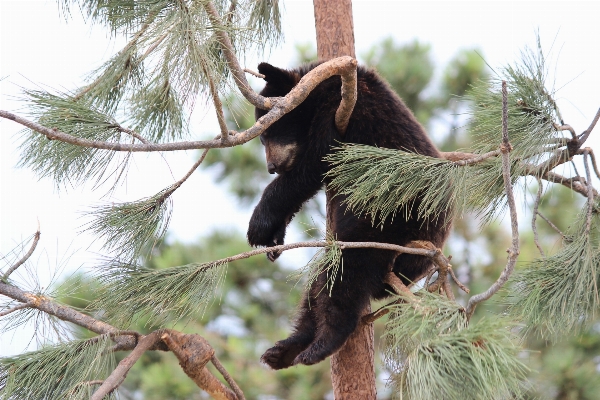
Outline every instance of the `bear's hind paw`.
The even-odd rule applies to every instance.
[[[261,357],[261,362],[262,362],[268,365],[273,369],[277,370],[285,368],[292,366],[295,358],[302,349],[298,346],[287,346],[280,341],[276,343],[273,347],[267,350]]]

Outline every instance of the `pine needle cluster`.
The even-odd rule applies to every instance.
[[[521,392],[521,381],[528,369],[517,357],[519,349],[513,342],[510,330],[502,319],[489,320],[485,319],[468,323],[463,309],[455,303],[433,294],[418,292],[418,300],[392,305],[384,336],[386,341],[385,354],[386,362],[392,373],[390,382],[398,399],[404,396],[410,399],[489,399],[512,398]]]
[[[29,168],[39,176],[52,178],[58,188],[69,186],[78,186],[90,181],[95,181],[96,186],[112,176],[120,176],[125,167],[128,156],[114,152],[72,145],[58,140],[51,140],[37,133],[26,130],[22,132],[21,157],[19,166]],[[31,100],[30,113],[41,125],[69,133],[78,138],[111,142],[118,142],[126,137],[130,137],[116,120],[88,102],[80,101],[76,102],[72,95],[64,93],[52,94],[44,91],[32,90],[24,93]],[[110,163],[116,158],[116,163]]]
[[[404,209],[407,215],[397,216],[401,218],[408,218],[412,209],[416,207],[420,218],[425,219],[445,218],[448,222],[457,214],[461,214],[467,210],[474,210],[493,215],[499,211],[498,206],[504,202],[504,190],[501,172],[501,164],[494,160],[474,165],[460,166],[454,162],[403,151],[360,145],[345,145],[332,153],[326,160],[333,165],[327,175],[331,180],[329,186],[346,197],[344,201],[354,213],[370,215],[374,225],[382,224],[388,217],[395,218],[398,209]]]
[[[294,276],[297,280],[304,275],[308,277],[305,290],[309,291],[311,286],[317,283],[319,275],[322,273],[326,274],[326,281],[323,287],[318,288],[319,292],[326,291],[328,295],[331,295],[332,290],[338,276],[341,281],[343,278],[343,261],[341,249],[331,233],[327,233],[326,241],[328,242],[327,246],[320,248],[306,265],[297,272]]]
[[[112,253],[118,259],[134,260],[138,257],[145,255],[143,251],[151,252],[155,244],[162,240],[169,225],[172,208],[172,203],[170,196],[173,190],[169,187],[151,197],[146,198],[133,202],[127,202],[119,204],[102,205],[95,208],[90,214],[94,219],[85,226],[85,230],[93,232],[96,237],[104,239],[104,249]]]
[[[171,268],[154,270],[136,265],[115,262],[99,273],[98,277],[102,285],[99,298],[91,304],[91,308],[101,310],[106,313],[107,318],[119,326],[128,326],[134,321],[140,319],[145,320],[148,324],[158,326],[169,321],[176,321],[202,311],[213,301],[224,279],[227,268],[227,263],[216,263],[190,264]]]
[[[97,387],[91,382],[105,379],[113,369],[115,364],[113,355],[109,350],[113,343],[108,336],[100,336],[89,340],[78,340],[45,347],[39,350],[12,357],[0,358],[0,399],[4,400],[15,399],[37,399],[60,400],[67,399],[80,400],[88,399]]]
[[[512,296],[509,300],[511,304],[510,309],[514,317],[525,323],[524,334],[535,333],[546,339],[557,340],[569,334],[579,333],[595,319],[600,305],[600,292],[598,288],[600,281],[600,250],[598,238],[600,233],[599,222],[600,217],[594,213],[591,221],[590,232],[586,232],[588,210],[584,209],[580,214],[564,240],[564,246],[555,255],[535,260],[513,277],[515,283]]]

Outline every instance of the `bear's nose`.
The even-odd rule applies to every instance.
[[[276,171],[276,167],[274,163],[270,162],[267,165],[268,171],[270,174],[274,174]]]

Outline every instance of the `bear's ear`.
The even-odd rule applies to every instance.
[[[295,73],[287,70],[272,66],[271,64],[265,63],[260,63],[258,66],[258,73],[265,75],[264,80],[267,82],[283,89],[290,89],[294,87],[298,82],[300,77]]]

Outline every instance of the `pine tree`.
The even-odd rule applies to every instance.
[[[29,119],[1,110],[0,116],[23,125],[21,165],[55,181],[58,188],[91,181],[96,184],[125,181],[131,153],[203,149],[201,156],[181,180],[139,201],[99,206],[90,213],[93,219],[86,227],[105,243],[107,260],[97,274],[96,300],[84,310],[58,303],[50,291],[21,289],[10,277],[35,251],[40,235],[39,230],[27,242],[29,249],[0,275],[0,293],[8,299],[0,313],[5,331],[36,317],[60,328],[58,320],[70,322],[96,334],[92,338],[68,341],[0,361],[0,397],[5,398],[103,398],[112,396],[136,361],[147,351],[173,351],[183,371],[194,383],[215,398],[244,399],[244,394],[235,382],[235,370],[227,372],[204,337],[169,329],[175,324],[182,325],[214,300],[230,263],[272,251],[286,251],[303,246],[322,249],[306,268],[308,281],[325,267],[333,274],[341,273],[340,247],[375,247],[430,257],[434,265],[421,282],[407,288],[393,273],[386,279],[396,293],[394,301],[364,317],[360,330],[370,337],[372,322],[387,313],[385,355],[395,393],[413,398],[490,399],[521,396],[527,368],[519,358],[516,334],[554,340],[588,329],[598,309],[598,194],[591,184],[592,169],[599,176],[593,151],[584,145],[600,117],[600,111],[581,134],[565,122],[545,81],[548,67],[541,48],[524,52],[518,63],[501,68],[491,79],[475,82],[467,97],[470,106],[473,145],[469,152],[450,151],[439,160],[401,151],[344,144],[330,156],[332,186],[345,195],[353,212],[369,215],[375,225],[395,212],[399,204],[411,206],[420,195],[419,213],[424,218],[439,218],[441,199],[449,199],[447,213],[455,218],[475,214],[484,225],[505,214],[510,214],[512,241],[505,266],[497,280],[486,291],[470,297],[465,307],[456,303],[453,284],[468,293],[468,289],[456,278],[449,258],[429,243],[415,242],[406,247],[377,243],[343,243],[326,234],[323,240],[286,244],[158,270],[141,263],[160,243],[168,229],[172,195],[202,163],[211,149],[239,146],[251,140],[305,99],[307,92],[329,76],[341,74],[345,92],[356,93],[356,63],[353,48],[334,55],[329,47],[319,47],[320,57],[329,60],[312,72],[285,98],[263,98],[250,88],[237,58],[281,39],[278,1],[120,1],[61,0],[61,9],[67,16],[76,6],[93,22],[105,25],[112,34],[130,38],[126,46],[89,77],[89,85],[68,91],[27,90]],[[546,255],[535,228],[533,240],[540,249],[541,257],[513,276],[520,249],[518,219],[513,190],[526,190],[533,185],[538,189],[532,207],[532,226],[536,228],[540,199],[549,185],[561,185],[585,197],[586,202],[567,230],[559,232],[563,246],[555,253]],[[240,132],[228,129],[221,99],[232,87],[254,106],[271,111],[258,123]],[[200,98],[214,102],[221,134],[211,140],[193,140],[188,118]],[[512,274],[508,309],[503,314],[485,318],[474,317],[477,306],[504,287]],[[349,387],[344,383],[357,369],[342,359],[348,355],[343,349],[335,358],[334,387],[341,393]],[[364,376],[366,393],[348,393],[349,398],[373,398],[374,377]],[[342,131],[349,116],[346,98],[335,123]],[[228,383],[221,383],[206,366],[210,361]],[[571,164],[576,156],[584,162],[584,176]],[[131,328],[141,321],[154,330],[143,333]],[[555,167],[572,165],[568,176],[556,173]],[[114,354],[119,351],[130,351],[116,366]]]

